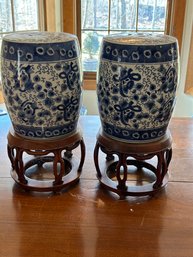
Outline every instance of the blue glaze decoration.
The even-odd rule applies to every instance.
[[[173,111],[176,99],[176,92],[178,81],[178,47],[176,39],[170,36],[158,35],[153,35],[149,37],[148,35],[135,34],[126,36],[120,34],[104,37],[101,46],[101,52],[97,77],[97,92],[99,112],[104,133],[109,136],[117,140],[129,142],[149,142],[159,140],[165,133]]]
[[[64,33],[35,32],[31,33],[23,33],[11,34],[3,38],[2,51],[2,78],[3,90],[6,106],[15,130],[21,136],[44,139],[59,136],[66,136],[76,131],[81,102],[82,84],[82,72],[80,60],[80,55],[78,41],[76,36]]]
[[[138,45],[124,45],[120,44],[120,45],[113,43],[104,41],[103,46],[101,57],[105,59],[118,62],[141,63],[153,63],[158,61],[161,62],[166,62],[170,61],[177,60],[178,56],[178,51],[176,43],[174,43],[163,45],[153,45],[155,46],[149,45],[142,46]],[[173,53],[172,55],[171,53],[171,48]]]
[[[77,52],[75,47],[74,49],[74,44],[75,44],[74,40],[63,43],[52,43],[48,44],[46,43],[42,44],[28,43],[20,43],[10,42],[5,39],[2,44],[2,57],[11,60],[17,60],[24,61],[35,62],[48,61],[67,60],[75,58],[77,58]],[[3,50],[8,48],[8,51]],[[12,49],[12,51],[9,50]]]

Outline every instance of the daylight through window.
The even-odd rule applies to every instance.
[[[38,16],[39,11],[38,10],[38,0],[0,0],[0,49],[3,36],[10,33],[14,32],[23,31],[35,31],[40,30],[40,24]]]
[[[99,48],[101,41],[103,36],[114,33],[142,32],[151,32],[164,33],[166,28],[167,0],[96,0],[81,0],[81,43],[82,47],[83,67],[84,71],[96,71],[98,58]]]

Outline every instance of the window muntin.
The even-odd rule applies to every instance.
[[[83,66],[83,70],[87,72],[95,72],[97,68],[98,57],[100,44],[103,36],[110,34],[116,33],[139,32],[148,32],[165,33],[166,29],[167,20],[167,16],[168,0],[96,0],[81,0],[81,39]]]
[[[40,1],[36,0],[0,0],[0,53],[1,51],[1,45],[3,36],[10,33],[14,32],[29,31],[36,31],[41,30],[40,26],[39,13]]]

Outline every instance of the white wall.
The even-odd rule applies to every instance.
[[[83,104],[86,108],[87,110],[87,114],[90,115],[97,115],[98,113],[97,99],[96,92],[95,90],[84,90],[83,93]]]
[[[193,117],[193,97],[188,95],[184,93],[184,88],[186,80],[186,73],[189,53],[191,34],[192,27],[193,21],[193,0],[187,0],[186,13],[185,18],[184,29],[182,47],[181,57],[180,64],[181,68],[180,71],[180,79],[177,94],[177,100],[173,116],[178,117]],[[93,115],[98,114],[97,99],[95,90],[84,90],[83,95],[83,103],[84,105],[87,109],[87,114]]]

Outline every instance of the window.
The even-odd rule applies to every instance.
[[[90,57],[97,59],[102,36],[110,33],[114,33],[134,31],[154,31],[162,33],[164,32],[177,37],[178,38],[179,46],[181,46],[186,0],[64,0],[0,0],[0,42],[2,37],[2,36],[18,29],[33,30],[41,30],[44,26],[44,13],[45,15],[45,29],[49,31],[55,31],[56,29],[54,14],[56,17],[56,2],[61,12],[61,30],[70,33],[78,35],[80,41],[83,54],[83,63]],[[90,72],[85,72],[86,83],[84,83],[84,87],[88,89],[94,89],[96,85],[95,81],[91,80],[87,83],[87,78],[95,79],[96,61],[94,61],[95,63],[87,69],[84,68],[85,71],[93,70]],[[94,35],[95,44],[95,48],[88,51],[89,47],[92,34]],[[27,10],[34,14],[29,18],[29,16],[24,14]],[[25,26],[21,24],[21,15],[24,20],[22,22]],[[85,44],[84,42],[87,35],[87,41]],[[15,8],[17,4],[20,8]],[[32,19],[36,22],[31,23]],[[29,28],[27,23],[31,24]],[[92,8],[96,11],[94,13]],[[14,22],[12,20],[19,20]],[[17,24],[20,21],[20,25]],[[23,9],[23,14],[21,13]],[[18,16],[19,11],[20,15]]]
[[[81,0],[81,39],[83,62],[83,71],[96,71],[97,66],[97,62],[100,44],[103,36],[114,33],[143,32],[150,32],[165,33],[167,28],[168,0],[96,0]]]
[[[149,24],[154,24],[153,28],[156,33],[157,32],[164,33],[177,37],[180,50],[181,48],[183,31],[185,11],[186,4],[187,0],[156,0],[158,1],[152,0],[125,0],[126,4],[127,12],[127,16],[131,9],[128,9],[128,3],[133,3],[133,9],[137,10],[134,14],[135,19],[137,26],[131,30],[132,26],[128,26],[122,30],[127,32],[132,31],[145,31],[143,30],[151,31],[152,27],[148,25],[148,29],[146,19],[149,19],[147,13],[148,12],[143,12],[143,15],[141,15],[142,10],[141,7],[148,3],[152,7],[148,7],[152,10],[157,10],[154,14],[156,15],[151,14],[150,17]],[[112,17],[115,17],[116,11],[111,11],[110,13],[110,8],[114,8],[116,10],[115,6],[119,1],[119,7],[117,6],[120,13],[121,9],[120,5],[123,0],[88,0],[90,2],[90,6],[86,4],[86,0],[65,0],[64,4],[63,19],[63,30],[68,32],[73,33],[78,35],[82,50],[83,54],[83,61],[87,58],[89,54],[85,52],[83,42],[84,38],[82,34],[85,34],[91,32],[95,32],[92,25],[87,23],[87,27],[85,29],[84,22],[84,16],[87,20],[86,12],[87,14],[86,8],[91,15],[93,15],[92,24],[97,24],[93,22],[94,16],[93,12],[91,8],[92,4],[97,4],[96,9],[98,13],[95,18],[101,17],[104,12],[108,13],[108,28],[102,28],[98,29],[99,25],[97,25],[96,32],[102,34],[102,32],[106,34],[116,32],[116,33],[120,32],[120,21],[118,28],[115,28],[115,24],[112,23]],[[96,88],[96,72],[84,72],[84,89],[92,90]],[[109,12],[103,8],[99,13],[98,6],[100,2],[104,8],[106,2]],[[159,22],[152,22],[155,21],[157,11],[158,11],[158,18]],[[69,12],[71,16],[70,22],[68,22],[68,16]],[[98,37],[99,41],[99,45],[102,37]],[[163,15],[165,15],[165,23],[163,20]],[[163,12],[163,6],[165,6],[165,12]],[[122,19],[119,15],[118,20]],[[98,52],[94,53],[97,57]],[[111,23],[113,27],[110,27]],[[160,14],[160,9],[162,10]],[[145,27],[144,29],[142,25]]]
[[[14,32],[29,31],[34,31],[41,30],[43,26],[43,22],[39,19],[40,15],[39,15],[42,9],[42,5],[43,1],[31,0],[0,0],[0,49],[1,47],[1,42],[4,35]]]

